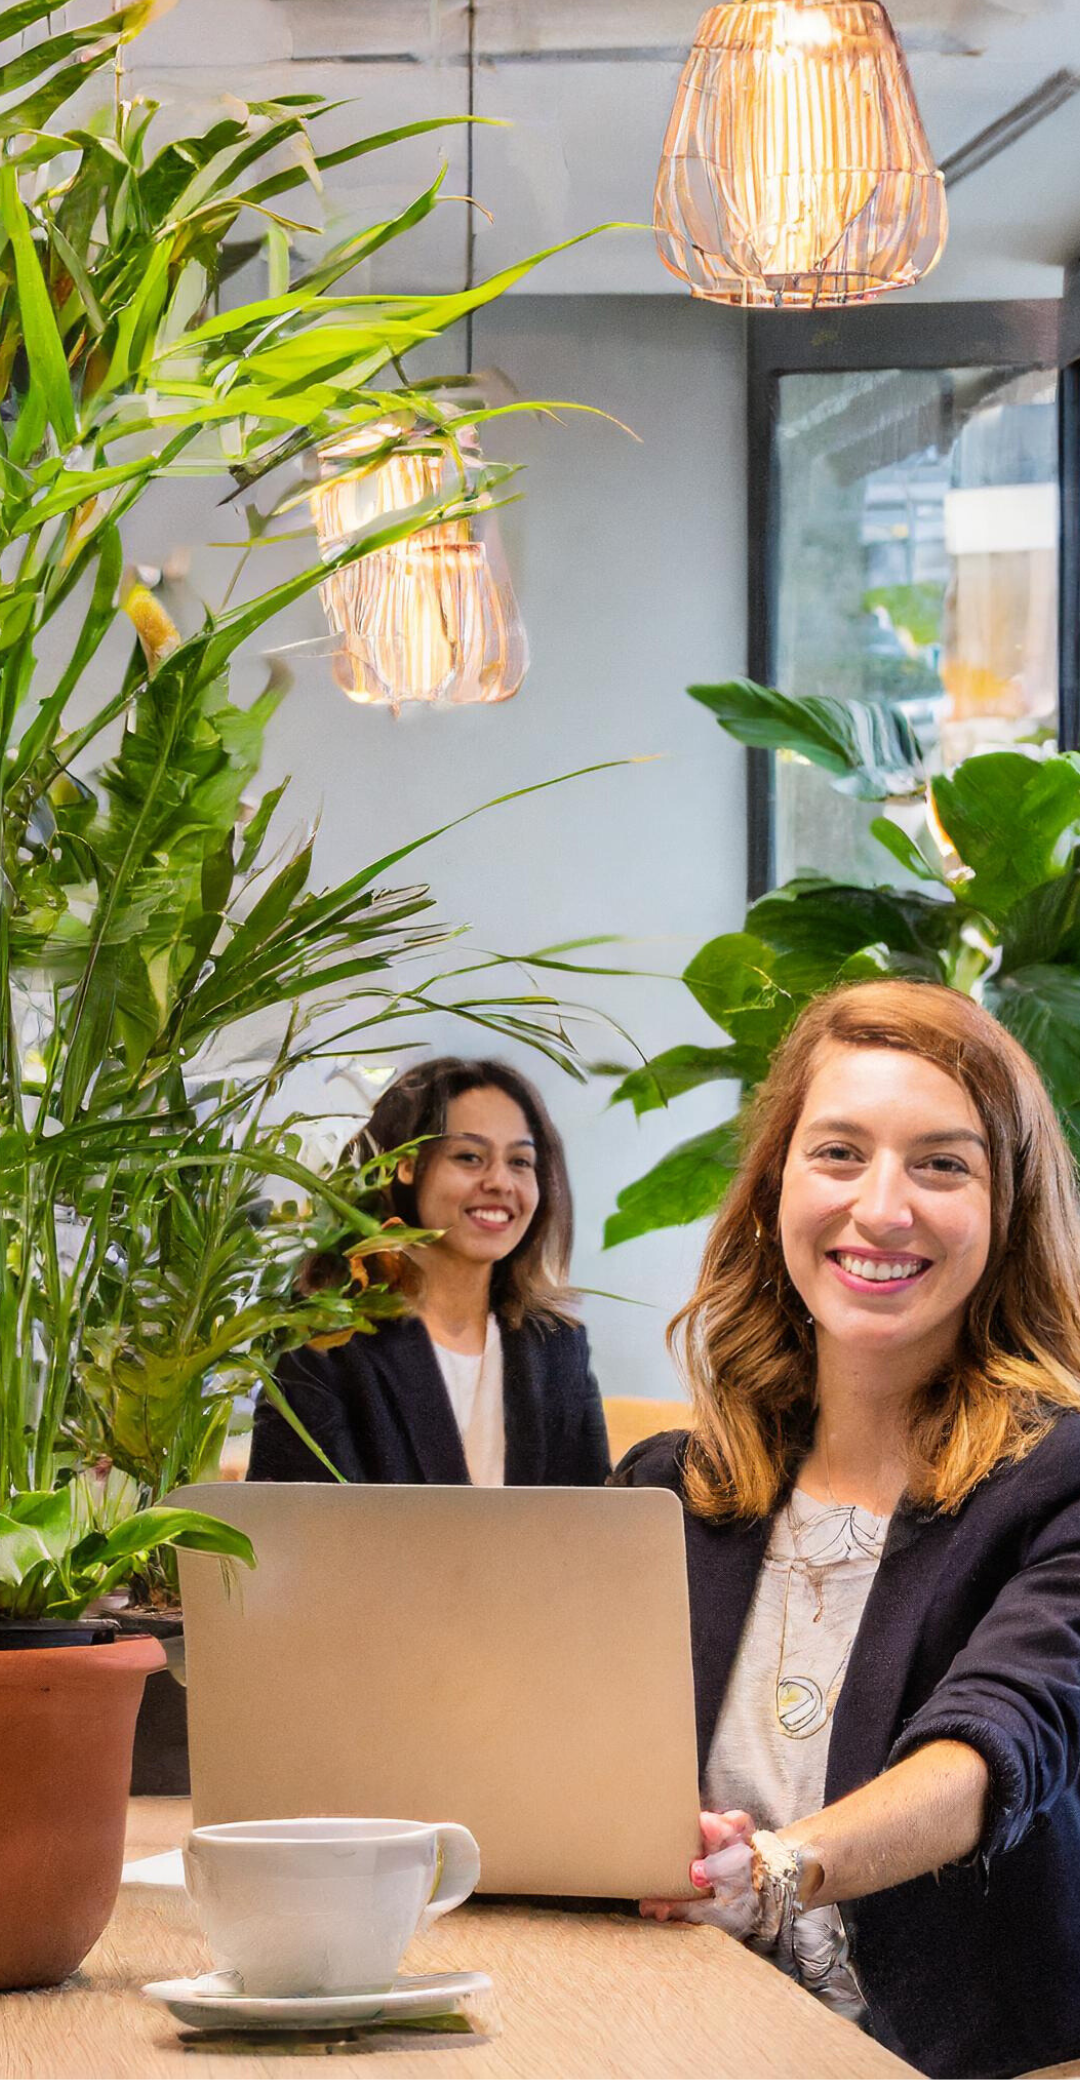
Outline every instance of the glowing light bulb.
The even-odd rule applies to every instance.
[[[400,707],[407,702],[457,704],[504,701],[518,691],[528,667],[527,640],[490,512],[425,527],[330,574],[320,592],[329,623],[340,639],[333,664],[337,683],[358,704]],[[456,465],[423,427],[409,430],[389,419],[369,425],[322,454],[327,477],[310,495],[322,552],[328,559],[369,526],[454,489]],[[480,459],[474,432],[463,428],[457,439],[469,473],[475,475]],[[374,460],[395,438],[404,444]]]
[[[944,183],[926,141],[906,64],[885,9],[877,0],[729,0],[705,13],[683,72],[663,149],[653,216],[663,263],[701,298],[750,306],[826,307],[871,300],[887,291],[912,285],[935,264],[945,246],[948,222]]]

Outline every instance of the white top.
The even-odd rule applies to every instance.
[[[746,1809],[760,1826],[774,1831],[815,1814],[823,1808],[832,1716],[887,1535],[889,1520],[854,1506],[821,1503],[797,1488],[775,1523],[710,1750],[706,1773],[706,1800],[714,1811]],[[837,1907],[811,1909],[796,1919],[793,1954],[774,1960],[839,2012],[860,2021],[866,2008],[848,1961],[846,1937]]]
[[[459,1353],[431,1340],[461,1436],[471,1483],[478,1487],[502,1487],[505,1479],[505,1440],[502,1342],[496,1315],[488,1315],[485,1345],[482,1354]]]

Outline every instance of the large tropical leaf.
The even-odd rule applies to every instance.
[[[758,1074],[794,1012],[791,996],[774,980],[775,956],[771,947],[754,933],[733,933],[717,939],[705,946],[687,967],[683,980],[700,1006],[753,1063]]]
[[[1080,767],[1070,756],[1037,761],[1015,751],[980,755],[964,762],[951,777],[934,778],[932,792],[937,816],[971,878],[956,888],[961,899],[999,923],[1014,905],[1040,885],[1067,871],[1080,840]]]
[[[667,1106],[676,1097],[715,1081],[741,1081],[756,1067],[757,1057],[734,1046],[711,1050],[688,1045],[675,1047],[654,1058],[622,1079],[610,1102],[630,1102],[638,1118],[652,1110]]]
[[[1034,964],[995,978],[985,985],[984,1002],[1028,1051],[1038,1065],[1056,1103],[1065,1113],[1080,1105],[1080,970],[1074,967]]]
[[[917,738],[903,714],[884,703],[836,700],[820,697],[792,698],[742,678],[716,686],[692,686],[689,691],[736,740],[750,747],[798,754],[837,777],[840,790],[869,800],[921,794],[926,781],[923,758]]]
[[[1068,872],[1034,888],[1010,907],[1000,923],[1000,974],[1052,962],[1080,968],[1080,869],[1073,867]]]
[[[728,1188],[739,1161],[740,1137],[739,1123],[733,1120],[702,1134],[676,1148],[643,1177],[619,1192],[616,1213],[609,1217],[604,1229],[604,1245],[607,1249],[660,1228],[685,1225],[714,1213]]]
[[[778,956],[772,971],[792,994],[809,996],[830,985],[851,957],[875,945],[924,965],[927,979],[944,980],[939,957],[957,933],[960,925],[953,906],[919,894],[841,884],[805,876],[759,900],[748,912],[747,927]]]

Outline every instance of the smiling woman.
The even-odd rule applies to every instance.
[[[802,1468],[802,1484],[812,1481],[817,1457],[828,1488],[830,1429],[842,1424],[857,1436],[869,1414],[882,1467],[872,1500],[893,1505],[909,1481],[906,1410],[923,1382],[947,1370],[960,1335],[968,1303],[986,1268],[991,1240],[989,1145],[971,1096],[934,1061],[888,1046],[853,1048],[838,1039],[822,1043],[785,1166],[779,1208],[779,1237],[786,1270],[815,1327],[819,1419],[809,1460]],[[873,1365],[874,1380],[863,1379],[868,1360]]]
[[[613,1477],[622,1484],[671,1487],[684,1500],[703,1802],[703,1853],[690,1872],[700,1903],[643,1902],[654,1918],[711,1921],[746,1941],[929,2074],[1010,2074],[1074,2057],[1080,2049],[1079,1910],[1070,1874],[1080,1865],[1080,1331],[1076,1270],[1080,1225],[1074,1170],[1038,1072],[1020,1046],[968,996],[932,985],[894,980],[845,988],[817,1000],[798,1021],[755,1100],[743,1164],[714,1224],[696,1293],[676,1323],[695,1400],[690,1435],[636,1446]]]
[[[394,1275],[409,1312],[369,1333],[287,1353],[278,1367],[279,1406],[264,1396],[257,1408],[249,1479],[304,1481],[340,1477],[351,1481],[598,1486],[610,1468],[602,1405],[590,1367],[585,1330],[575,1321],[566,1284],[572,1235],[572,1207],[561,1141],[534,1087],[503,1063],[436,1058],[404,1073],[382,1097],[356,1147],[356,1160],[412,1147],[396,1164],[386,1200],[389,1219],[433,1236],[420,1250],[403,1253]],[[344,1259],[323,1259],[304,1267],[307,1283],[347,1285],[351,1267]],[[289,1421],[295,1416],[326,1457],[320,1461]]]

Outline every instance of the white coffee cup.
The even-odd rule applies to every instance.
[[[245,1994],[264,1997],[346,1993],[391,1985],[411,1936],[468,1898],[479,1878],[480,1864],[476,1841],[463,1825],[372,1818],[314,1818],[237,1822],[196,1828],[183,1848],[186,1886],[206,1930],[216,1968],[237,1974]]]

